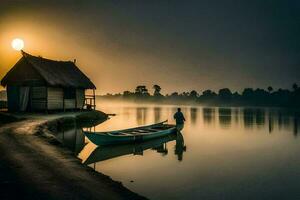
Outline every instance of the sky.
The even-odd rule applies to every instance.
[[[195,90],[201,93],[205,89],[218,90],[225,87],[239,91],[246,87],[261,88],[267,88],[270,84],[274,89],[283,88],[290,88],[294,82],[300,83],[300,1],[294,0],[259,0],[245,1],[241,0],[178,1],[156,0],[151,1],[129,0],[92,1],[70,0],[1,0],[0,5],[0,80],[22,55],[11,48],[11,41],[15,38],[22,38],[25,43],[24,52],[56,60],[77,60],[77,65],[96,85],[98,94],[115,93],[127,90],[133,91],[137,85],[147,85],[150,89],[154,83],[160,85],[164,94],[176,91],[188,91]]]

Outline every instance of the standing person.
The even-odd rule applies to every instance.
[[[185,118],[182,112],[181,113],[181,108],[178,108],[176,113],[174,114],[174,118],[176,121],[176,125],[179,126],[184,124],[185,120]]]

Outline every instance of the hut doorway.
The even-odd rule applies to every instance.
[[[13,86],[9,86],[8,88],[7,86],[7,91],[8,97],[7,95],[8,101],[8,107],[10,111],[18,112],[19,111],[23,112],[28,110],[30,95],[30,87],[23,87]]]

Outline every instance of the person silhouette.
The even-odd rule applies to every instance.
[[[186,121],[184,116],[182,112],[181,113],[181,108],[178,108],[176,113],[174,114],[174,118],[176,121],[176,125],[178,126],[183,125],[185,121]]]

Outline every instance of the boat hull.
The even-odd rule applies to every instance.
[[[156,138],[163,137],[173,133],[176,133],[176,127],[171,127],[173,128],[165,129],[167,130],[158,131],[154,133],[142,135],[125,135],[127,136],[121,135],[123,136],[113,135],[115,136],[110,135],[100,134],[88,132],[84,132],[88,139],[92,142],[97,145],[106,145],[117,144],[132,143],[136,143],[150,140]]]

